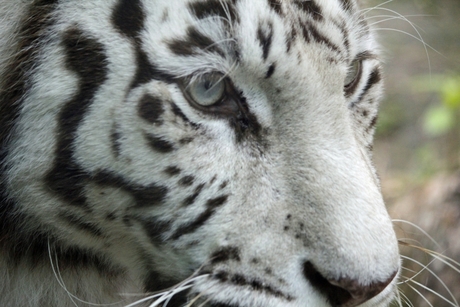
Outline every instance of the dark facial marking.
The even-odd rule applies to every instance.
[[[236,118],[232,117],[229,119],[230,125],[234,130],[236,136],[237,142],[240,142],[251,137],[253,137],[262,144],[263,142],[261,132],[262,132],[262,128],[255,115],[249,111],[249,107],[243,92],[239,92],[236,96],[235,100],[237,100],[240,106],[240,112]]]
[[[269,26],[263,25],[259,25],[257,32],[257,39],[258,39],[263,52],[263,59],[266,60],[270,51],[271,46],[273,37],[273,26],[271,23],[267,25]]]
[[[223,57],[226,57],[222,50],[218,47],[212,39],[206,36],[201,33],[193,26],[189,26],[187,30],[186,38],[181,39],[177,39],[171,40],[168,44],[169,49],[176,55],[184,56],[188,56],[197,54],[204,51],[210,52],[217,53]]]
[[[179,143],[183,145],[191,143],[193,140],[193,138],[191,137],[186,137],[181,139],[180,138]]]
[[[123,35],[132,40],[135,46],[136,61],[137,67],[136,72],[130,87],[131,89],[148,82],[152,80],[160,80],[169,83],[173,82],[174,78],[170,75],[157,69],[154,64],[149,61],[148,56],[142,49],[141,33],[144,28],[145,14],[140,0],[120,0],[112,12],[112,22],[115,28],[119,30]]]
[[[374,85],[381,81],[381,74],[379,69],[377,68],[376,68],[372,71],[364,90],[364,92],[366,92]]]
[[[228,181],[224,181],[224,183],[223,181],[219,187],[220,190],[225,189],[223,188],[227,187],[228,183]]]
[[[51,191],[70,204],[79,205],[84,205],[86,200],[83,194],[83,180],[88,176],[73,159],[73,144],[76,133],[81,121],[83,120],[98,88],[106,81],[108,72],[105,50],[101,43],[88,36],[81,30],[77,28],[72,28],[63,33],[62,44],[65,54],[65,65],[67,69],[75,73],[79,79],[77,92],[71,100],[66,103],[59,115],[58,120],[58,127],[59,135],[56,148],[56,156],[53,167],[46,177],[46,183]]]
[[[276,65],[277,64],[273,63],[269,66],[269,70],[268,68],[265,78],[267,79],[270,78],[273,74],[275,70],[276,66]]]
[[[120,31],[125,35],[131,38],[136,40],[144,26],[145,14],[143,10],[142,3],[138,0],[119,0],[118,4],[115,7],[112,14],[112,22],[116,28]]]
[[[155,151],[161,153],[168,153],[172,152],[175,148],[174,149],[174,144],[157,136],[150,134],[145,133],[145,137],[149,146]]]
[[[116,123],[114,123],[111,130],[110,138],[112,146],[111,146],[115,157],[118,157],[120,154],[121,148],[121,144],[120,140],[121,136],[120,132],[118,131],[118,127]]]
[[[284,293],[280,290],[274,287],[269,285],[265,282],[254,278],[250,278],[245,276],[241,274],[237,274],[231,275],[226,272],[218,272],[211,277],[218,280],[223,283],[230,283],[237,286],[242,287],[250,287],[254,291],[262,292],[267,294],[287,301],[291,301],[294,299],[291,295]]]
[[[130,87],[131,89],[154,80],[159,80],[169,84],[175,82],[175,77],[169,74],[159,70],[156,66],[149,61],[148,56],[142,49],[140,45],[136,45],[136,63],[137,65],[136,72]]]
[[[181,178],[178,183],[183,186],[188,186],[192,185],[195,179],[195,177],[193,176],[185,176]]]
[[[186,123],[193,127],[194,128],[198,128],[199,126],[199,125],[191,121],[190,120],[181,110],[176,104],[172,103],[171,105],[173,114],[180,118]]]
[[[282,6],[281,5],[281,1],[279,0],[268,0],[268,3],[272,10],[273,9],[278,15],[283,16]]]
[[[155,184],[145,185],[138,185],[128,182],[122,177],[108,171],[101,171],[90,178],[97,184],[103,187],[112,187],[120,189],[130,194],[135,199],[136,208],[155,206],[162,204],[168,193],[168,188]]]
[[[206,184],[199,184],[195,189],[193,194],[185,199],[182,204],[184,206],[189,206],[193,204],[198,196],[199,196],[205,185]]]
[[[238,17],[234,3],[226,2],[222,3],[221,1],[217,0],[208,0],[204,1],[200,1],[189,3],[189,9],[198,19],[202,19],[211,16],[216,16],[221,17],[226,19],[230,18],[230,22],[234,22],[238,20]]]
[[[350,0],[340,0],[340,1],[342,5],[343,9],[348,10],[352,9],[353,7],[352,1]]]
[[[224,195],[207,201],[205,211],[201,214],[192,222],[179,227],[171,237],[171,239],[176,240],[185,235],[193,232],[200,227],[214,214],[218,207],[222,205],[227,201],[228,195]]]
[[[144,280],[144,289],[146,293],[155,293],[172,287],[176,285],[180,280],[165,279],[160,273],[156,272],[152,267],[146,276]],[[172,299],[168,302],[168,306],[175,307],[180,307],[185,305],[187,301],[186,296],[187,292],[183,291],[170,298]]]
[[[363,98],[366,93],[376,84],[380,82],[382,77],[380,71],[378,67],[375,67],[371,73],[365,86],[361,94],[356,100],[351,103],[351,107],[352,107],[359,103]]]
[[[226,262],[230,260],[239,261],[237,262],[241,261],[240,256],[240,250],[236,247],[232,246],[229,246],[222,248],[213,253],[210,258],[211,262],[211,264],[215,265],[215,264],[223,262]]]
[[[302,24],[303,31],[303,35],[307,43],[311,41],[312,40],[319,44],[322,44],[326,46],[330,49],[338,53],[340,53],[340,48],[337,46],[326,37],[318,31],[317,27],[313,24],[307,21]]]
[[[176,166],[171,166],[169,167],[168,167],[163,171],[167,174],[171,176],[176,176],[180,174],[182,170]]]
[[[378,120],[378,116],[376,116],[378,115],[374,116],[369,124],[370,125],[366,128],[366,132],[368,132],[373,129],[376,125]]]
[[[299,9],[305,12],[313,18],[314,20],[319,21],[323,20],[321,9],[314,0],[306,0],[308,1],[302,0],[297,0],[293,2],[297,7]]]
[[[48,34],[47,28],[54,24],[52,14],[58,1],[54,0],[38,0],[28,5],[29,9],[24,14],[20,24],[22,25],[17,34],[15,44],[13,45],[14,51],[13,55],[7,63],[0,90],[0,188],[0,249],[7,252],[10,247],[13,260],[18,261],[32,252],[32,259],[38,260],[39,256],[33,258],[33,246],[35,238],[27,238],[21,242],[27,242],[24,247],[20,244],[21,240],[16,238],[18,233],[18,220],[25,221],[25,217],[15,209],[15,202],[12,198],[7,196],[5,174],[5,160],[8,154],[8,142],[11,131],[19,116],[23,100],[30,88],[29,76],[33,75],[33,70],[37,65],[37,59],[40,54],[39,49],[41,42],[45,41]],[[12,246],[7,248],[9,240]]]
[[[164,112],[164,109],[162,101],[159,97],[154,96],[150,94],[145,94],[141,99],[138,106],[138,115],[149,123],[159,125],[163,123],[161,116]]]
[[[162,221],[150,218],[151,219],[136,218],[135,219],[141,223],[145,231],[151,242],[154,246],[159,246],[164,243],[164,241],[162,237],[163,234],[169,230],[170,230],[171,226],[171,222],[167,221]]]
[[[96,271],[107,279],[113,279],[123,273],[123,269],[114,265],[100,253],[94,253],[93,251],[79,247],[71,246],[60,241],[51,234],[39,230],[28,234],[24,232],[15,234],[14,238],[17,239],[13,242],[9,242],[1,239],[0,244],[9,268],[13,268],[21,264],[25,264],[21,260],[26,260],[28,264],[32,268],[40,267],[44,265],[49,265],[49,250],[53,256],[58,260],[60,270],[78,270],[91,269]]]
[[[63,211],[59,213],[59,218],[63,219],[65,222],[74,227],[80,230],[90,234],[93,236],[98,237],[102,237],[103,235],[103,231],[98,227],[96,223],[89,222],[86,217],[82,216],[78,216],[75,214],[70,213],[72,212]]]

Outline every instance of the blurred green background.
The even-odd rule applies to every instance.
[[[451,258],[454,262],[433,261],[428,253],[412,247],[408,248],[401,245],[404,261],[400,289],[407,297],[402,296],[405,306],[425,307],[459,306],[460,294],[460,208],[460,0],[367,0],[366,6],[373,9],[366,12],[367,20],[377,32],[382,48],[386,78],[386,95],[381,105],[379,119],[375,139],[374,158],[382,183],[382,190],[391,215],[395,219],[407,220],[419,226],[431,235],[436,243],[430,240],[422,231],[404,222],[394,221],[398,237],[408,243],[436,251]],[[428,265],[425,270],[418,262]],[[432,291],[423,288],[428,286]]]

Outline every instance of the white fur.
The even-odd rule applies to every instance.
[[[250,141],[236,142],[234,132],[226,121],[197,111],[189,104],[177,85],[152,81],[128,92],[130,82],[135,72],[134,48],[132,42],[114,29],[109,15],[116,1],[63,1],[55,13],[57,20],[51,30],[58,35],[42,46],[38,64],[10,142],[11,151],[6,161],[8,168],[8,194],[19,202],[19,210],[35,217],[37,225],[23,225],[31,231],[40,224],[65,242],[95,251],[124,269],[125,273],[114,280],[105,280],[90,270],[60,272],[68,291],[82,300],[93,303],[123,305],[138,299],[123,294],[142,292],[143,267],[140,254],[149,256],[156,269],[164,275],[183,278],[208,261],[211,253],[220,247],[238,246],[242,249],[241,262],[225,264],[223,268],[234,273],[241,272],[263,279],[262,268],[249,265],[251,258],[260,257],[263,265],[272,267],[275,276],[286,281],[281,288],[296,299],[286,302],[244,287],[224,284],[205,278],[195,281],[193,289],[221,301],[241,306],[292,307],[328,307],[327,300],[302,276],[301,265],[307,258],[331,279],[350,278],[365,284],[385,280],[399,268],[398,248],[390,219],[385,208],[369,152],[365,148],[372,140],[372,131],[365,131],[366,124],[357,110],[365,107],[371,116],[376,114],[378,107],[367,102],[380,96],[381,86],[377,85],[370,90],[360,106],[353,109],[350,104],[366,86],[364,77],[355,94],[347,99],[342,92],[349,58],[334,63],[327,60],[333,52],[320,43],[303,44],[299,30],[288,54],[284,39],[294,25],[298,12],[291,9],[283,19],[268,7],[266,0],[237,0],[240,23],[216,18],[197,20],[185,7],[189,0],[143,1],[147,18],[141,39],[149,57],[161,70],[179,76],[217,71],[228,76],[239,90],[244,92],[250,110],[268,132],[265,142],[269,145],[261,150]],[[87,184],[85,192],[94,210],[89,222],[97,224],[106,235],[106,242],[75,230],[59,219],[59,210],[66,205],[44,187],[42,179],[54,164],[56,141],[57,115],[66,101],[75,94],[77,77],[66,68],[59,34],[75,24],[104,45],[109,62],[109,77],[100,88],[77,132],[73,156],[86,171],[109,170],[138,185],[161,184],[174,192],[167,195],[166,205],[132,210],[133,196],[120,189]],[[8,267],[0,250],[0,306],[74,306],[72,299],[59,283],[49,258],[33,269],[25,262],[14,268]],[[176,241],[154,246],[139,222],[128,228],[120,221],[108,223],[103,217],[109,212],[129,212],[139,218],[156,218],[173,221],[171,229],[161,235],[167,240],[180,226],[196,219],[206,209],[206,200],[227,193],[230,198],[205,225]],[[339,1],[318,1],[326,20],[317,28],[342,49],[341,33],[333,21],[344,20],[350,35],[351,58],[361,52],[377,49],[372,37],[358,22],[358,15],[343,11]],[[184,37],[188,26],[193,26],[217,43],[226,54],[225,58],[202,50],[192,57],[181,57],[173,54],[167,46],[169,40]],[[14,42],[17,23],[28,4],[18,5],[2,0],[0,4],[0,75],[12,54],[8,46]],[[145,93],[153,93],[164,101],[164,125],[156,126],[139,119],[136,104]],[[193,191],[193,187],[177,188],[177,178],[170,178],[162,172],[170,164],[195,177],[195,185],[202,183],[206,186],[193,205],[184,209],[180,204]],[[193,141],[166,155],[153,152],[144,140],[144,133],[153,133],[175,143],[186,137],[194,137]],[[271,22],[274,33],[268,60],[264,61],[256,30],[265,22]],[[287,214],[304,223],[303,241],[294,239],[283,232]],[[395,280],[379,296],[361,306],[387,307],[394,294]],[[122,132],[119,157],[114,157],[111,152],[110,133],[115,123]],[[190,120],[202,126],[200,134],[185,124],[173,114],[171,102],[175,103]],[[374,59],[364,62],[363,76],[368,76],[379,63]],[[274,76],[264,79],[269,63],[277,64]],[[235,44],[240,49],[241,62],[232,55]],[[226,180],[228,184],[222,193],[218,187]],[[167,21],[161,21],[165,10],[169,10]],[[193,241],[199,241],[198,245],[186,246]],[[277,284],[273,276],[267,283]]]

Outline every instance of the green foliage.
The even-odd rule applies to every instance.
[[[460,76],[455,76],[440,75],[428,77],[426,76],[416,78],[413,83],[414,89],[419,92],[435,92],[439,94],[439,101],[426,110],[424,118],[424,125],[423,125],[425,133],[430,136],[441,136],[460,128],[460,124],[459,120],[460,116]]]

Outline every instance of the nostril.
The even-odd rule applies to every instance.
[[[352,307],[357,306],[369,300],[383,291],[394,278],[396,276],[397,272],[396,272],[387,280],[383,282],[375,282],[369,285],[362,285],[355,280],[344,278],[337,280],[329,280],[322,276],[314,266],[312,263],[308,261],[304,263],[304,274],[311,284],[315,288],[328,298],[331,305],[338,307]]]

